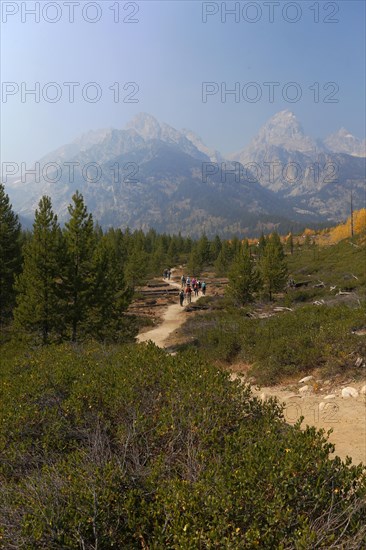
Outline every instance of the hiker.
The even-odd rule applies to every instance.
[[[190,304],[191,302],[191,298],[192,290],[191,286],[187,284],[187,286],[185,292],[187,300],[187,303]]]
[[[179,293],[180,305],[181,306],[183,306],[184,299],[185,295],[184,297],[184,291],[182,288]]]
[[[190,277],[188,276],[186,280],[187,285],[190,285],[191,281]]]
[[[193,288],[194,288],[194,293],[197,298],[198,296],[198,292],[199,290],[198,283],[196,282]]]
[[[168,269],[167,273],[168,279],[169,281],[171,278],[171,269]]]
[[[186,279],[184,275],[182,275],[181,278],[181,287],[184,288],[186,283]]]
[[[203,281],[201,285],[202,295],[205,296],[206,290],[206,283]]]

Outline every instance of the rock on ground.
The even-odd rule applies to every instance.
[[[310,375],[311,376],[307,376],[303,378],[299,381],[299,385],[300,384],[306,383],[314,379],[314,377]]]
[[[359,394],[357,390],[354,388],[350,387],[346,387],[342,389],[341,394],[343,398],[348,398],[350,397],[357,398]]]

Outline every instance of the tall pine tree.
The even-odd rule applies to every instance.
[[[148,270],[148,256],[144,248],[144,242],[143,233],[135,232],[131,238],[127,248],[127,259],[125,271],[126,279],[128,286],[134,288],[138,285],[144,283]]]
[[[124,266],[118,256],[111,234],[107,234],[101,238],[97,245],[93,255],[93,273],[91,283],[92,299],[87,318],[87,331],[100,340],[114,340],[123,338],[122,332],[126,325],[123,314],[132,299],[133,289],[126,284],[124,272]]]
[[[63,275],[63,281],[65,296],[67,303],[66,314],[66,318],[70,332],[71,340],[76,341],[78,337],[80,329],[85,329],[88,323],[88,315],[93,305],[94,300],[92,286],[93,276],[93,255],[95,247],[95,238],[92,215],[88,213],[82,196],[77,190],[72,199],[72,203],[68,208],[70,219],[65,225],[64,234],[66,246],[66,258],[65,267]]]
[[[232,260],[232,256],[231,247],[228,241],[223,241],[221,249],[214,263],[215,271],[216,276],[226,276],[230,265]]]
[[[20,224],[17,216],[13,211],[8,196],[5,192],[4,185],[0,183],[0,319],[2,320],[10,314],[15,302],[15,294],[14,285],[15,277],[20,271],[21,260],[20,239]]]
[[[229,281],[227,289],[228,294],[232,296],[241,306],[252,301],[254,292],[258,291],[259,285],[259,277],[254,267],[253,261],[247,240],[245,241],[241,249],[236,255],[228,273]]]
[[[18,293],[17,300],[17,306],[14,312],[15,325],[29,332],[38,333],[41,337],[43,344],[48,343],[51,332],[61,334],[63,330],[63,322],[62,307],[60,297],[60,260],[63,256],[62,249],[62,235],[56,216],[52,210],[51,198],[43,196],[35,213],[32,238],[25,244],[23,270],[17,279],[16,288]]]
[[[274,233],[268,240],[264,249],[264,252],[260,260],[261,277],[265,293],[267,294],[270,300],[272,301],[273,293],[283,291],[287,283],[288,273],[284,256],[283,247],[280,241],[278,234]]]

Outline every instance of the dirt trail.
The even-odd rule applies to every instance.
[[[313,425],[318,429],[322,428],[326,430],[333,429],[330,440],[336,447],[334,454],[340,456],[344,461],[347,455],[353,458],[353,463],[366,462],[366,403],[365,396],[360,395],[356,398],[343,399],[340,395],[341,384],[340,387],[324,388],[322,394],[301,396],[282,386],[262,388],[258,390],[253,386],[254,393],[261,394],[262,399],[272,396],[276,396],[280,402],[285,402],[284,417],[290,424],[294,424],[300,417],[305,416],[302,426]],[[158,326],[148,331],[138,334],[137,342],[146,342],[150,340],[163,349],[167,347],[168,337],[178,329],[186,320],[188,313],[180,306],[178,294],[181,285],[173,281],[164,281],[177,288],[176,303],[168,306],[163,316],[162,321]],[[328,401],[323,399],[329,393],[336,393],[335,398]],[[359,390],[364,383],[347,383]],[[237,373],[232,373],[232,379],[237,378]],[[196,297],[192,296],[192,303],[196,301]]]
[[[146,342],[150,340],[158,346],[163,348],[167,347],[166,339],[184,323],[188,314],[185,310],[185,308],[180,306],[178,292],[181,287],[180,284],[170,280],[166,281],[172,286],[177,288],[177,298],[176,296],[177,303],[168,306],[163,316],[162,321],[158,326],[148,331],[141,333],[137,336],[137,340],[139,343]],[[192,295],[192,304],[199,298]]]
[[[348,384],[337,384],[333,391],[324,389],[321,393],[300,397],[280,386],[263,388],[255,393],[260,394],[262,399],[275,395],[281,402],[285,403],[284,416],[288,423],[293,424],[302,416],[304,417],[302,427],[309,425],[314,426],[318,429],[333,430],[328,440],[336,446],[334,454],[345,460],[346,456],[350,456],[355,464],[362,462],[366,465],[366,396],[361,394],[356,398],[341,398],[341,387],[350,386],[360,391],[365,382],[352,382]],[[331,393],[336,396],[332,399],[324,399],[326,395]]]

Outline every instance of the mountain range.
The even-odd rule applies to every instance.
[[[178,130],[146,113],[137,114],[123,129],[110,128],[91,131],[41,158],[35,166],[39,168],[39,177],[9,178],[5,185],[14,207],[23,219],[32,219],[39,199],[44,194],[49,195],[61,222],[67,217],[67,207],[75,190],[81,191],[89,210],[103,227],[114,226],[147,229],[151,227],[163,232],[197,235],[204,231],[208,234],[252,234],[276,228],[281,231],[317,224],[327,224],[339,221],[349,215],[351,192],[354,208],[365,206],[365,181],[366,144],[343,129],[321,141],[307,136],[295,115],[289,111],[281,111],[273,116],[260,130],[247,147],[238,152],[225,156],[204,144],[200,137],[190,130]]]

